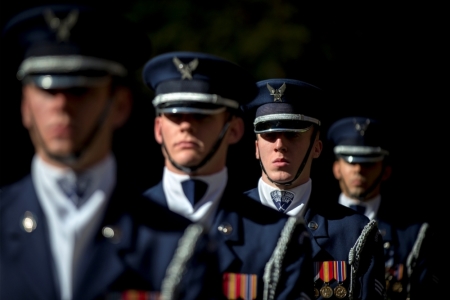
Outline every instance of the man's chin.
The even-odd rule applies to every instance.
[[[274,181],[278,182],[283,183],[291,181],[294,177],[293,175],[284,173],[282,171],[281,175],[279,172],[277,172],[272,174],[269,174],[269,177]]]

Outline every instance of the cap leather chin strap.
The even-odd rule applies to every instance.
[[[82,144],[79,150],[67,155],[59,155],[51,153],[51,152],[46,145],[44,140],[38,129],[36,125],[36,133],[37,137],[40,141],[42,146],[45,153],[49,158],[59,162],[65,165],[72,165],[76,163],[83,155],[86,151],[89,146],[92,142],[104,123],[112,105],[113,101],[113,97],[110,97],[103,110],[99,116],[95,125],[87,137]],[[32,119],[34,124],[35,124],[33,115],[31,114]]]
[[[282,182],[276,181],[270,178],[270,177],[267,173],[264,167],[261,159],[259,159],[260,165],[262,170],[266,175],[269,181],[270,181],[275,184],[280,185],[289,186],[299,177],[303,170],[306,164],[313,146],[318,131],[318,127],[315,125],[313,125],[313,132],[311,136],[310,143],[310,144],[301,164],[299,167],[295,176],[292,180],[286,182]]]
[[[184,166],[177,163],[172,159],[166,147],[163,138],[162,145],[162,146],[167,155],[168,158],[171,164],[177,169],[183,172],[188,174],[192,174],[207,163],[213,156],[217,151],[220,146],[227,131],[230,125],[230,124],[232,116],[231,114],[230,116],[223,127],[221,131],[217,140],[213,146],[210,151],[200,163],[194,166],[190,167]]]

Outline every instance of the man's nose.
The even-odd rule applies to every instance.
[[[278,135],[276,139],[275,144],[276,150],[281,151],[287,151],[286,146],[284,142],[283,137],[282,135]]]

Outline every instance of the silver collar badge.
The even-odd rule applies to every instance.
[[[181,73],[182,77],[181,79],[187,79],[191,80],[192,78],[192,73],[197,67],[199,63],[198,59],[195,59],[188,63],[189,64],[183,64],[177,57],[173,57],[173,62],[177,68],[180,73]]]
[[[365,132],[367,129],[370,123],[370,120],[368,119],[367,118],[364,124],[359,124],[361,123],[356,122],[356,120],[354,120],[356,132],[357,130],[361,136],[364,136]]]
[[[79,12],[76,10],[71,11],[65,19],[61,19],[55,16],[52,10],[46,10],[44,13],[44,17],[48,25],[52,30],[56,32],[56,36],[59,42],[63,42],[67,41],[70,36],[70,30],[73,28],[77,21]]]
[[[267,87],[270,93],[270,95],[274,96],[274,102],[280,102],[282,101],[281,98],[284,94],[286,87],[285,83],[283,83],[283,84],[279,89],[275,89],[272,87],[267,83]]]

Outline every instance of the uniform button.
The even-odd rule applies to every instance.
[[[109,239],[112,243],[116,243],[120,242],[121,239],[120,234],[120,230],[116,228],[115,229],[111,227],[107,226],[106,226],[102,228],[102,234],[105,238]]]
[[[35,217],[34,216],[30,211],[26,211],[22,220],[22,224],[23,228],[26,232],[30,233],[35,230],[37,226],[37,222]]]
[[[390,243],[389,242],[385,242],[383,246],[384,246],[385,250],[386,249],[390,248]]]
[[[225,235],[230,235],[233,229],[231,225],[228,223],[224,223],[219,225],[218,230],[224,234]]]
[[[312,221],[308,223],[308,227],[313,230],[319,229],[318,228],[319,226],[316,222]]]

